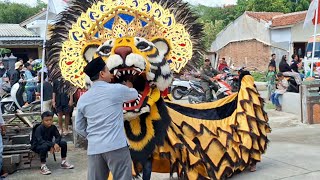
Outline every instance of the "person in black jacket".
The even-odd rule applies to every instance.
[[[42,123],[36,127],[35,131],[32,137],[31,144],[31,149],[35,152],[39,154],[40,154],[41,166],[41,174],[46,175],[51,174],[51,171],[47,168],[46,163],[46,157],[49,150],[52,153],[61,151],[61,156],[62,160],[61,164],[61,168],[66,169],[72,169],[75,167],[66,161],[67,153],[67,144],[65,141],[61,140],[61,136],[56,126],[52,124],[53,122],[53,113],[48,111],[46,111],[41,115],[42,121]],[[53,137],[55,137],[55,141],[53,141]]]
[[[11,87],[18,82],[19,82],[19,81],[21,77],[21,71],[23,67],[23,64],[19,61],[15,63],[15,68],[14,72],[11,74],[10,81]]]
[[[299,73],[299,61],[298,63],[299,58],[298,55],[294,54],[292,55],[292,59],[290,67],[293,71]]]
[[[276,54],[272,54],[271,56],[272,58],[269,63],[268,67],[270,67],[270,66],[275,68],[276,71],[276,60],[275,62],[276,58]]]
[[[294,77],[295,80],[298,85],[300,85],[302,82],[302,80],[299,73],[293,71],[287,62],[287,57],[288,56],[284,55],[281,60],[279,64],[279,71],[283,73],[284,76],[289,76]]]

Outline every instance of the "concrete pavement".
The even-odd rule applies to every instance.
[[[273,130],[269,137],[270,141],[267,152],[263,157],[262,162],[257,165],[257,172],[245,172],[233,176],[232,179],[239,180],[278,180],[282,179],[289,180],[296,180],[305,179],[316,180],[320,179],[320,158],[319,154],[320,150],[320,142],[318,139],[320,132],[320,125],[306,125],[299,122],[297,117],[291,114],[281,112],[277,112],[273,110],[268,110],[270,121],[270,125]],[[37,167],[28,170],[18,171],[6,179],[13,180],[62,179],[66,179],[71,180],[75,179],[86,180],[86,156],[85,151],[75,149],[71,147],[68,154],[70,161],[77,167],[73,170],[65,170],[59,169],[58,162],[53,162],[51,155],[48,162],[49,169],[50,167],[53,174],[49,176],[40,175]],[[166,179],[169,180],[169,174],[159,174],[153,173],[152,178],[154,180]],[[59,157],[56,158],[59,162]]]

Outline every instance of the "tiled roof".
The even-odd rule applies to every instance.
[[[304,21],[307,13],[307,11],[302,11],[300,12],[290,13],[277,16],[275,16],[272,20],[272,25],[270,26],[275,27],[288,26],[296,24]]]
[[[32,16],[20,23],[20,26],[25,26],[29,23],[31,23],[28,21],[34,21],[34,17],[35,18],[38,16],[46,15],[46,9],[42,10],[36,14]]]
[[[281,15],[283,15],[283,13],[279,12],[258,12],[246,11],[245,13],[249,16],[255,19],[261,21],[259,20],[263,20],[267,22],[272,20],[273,18],[273,17]]]
[[[29,30],[22,27],[18,24],[0,24],[0,37],[40,37],[37,34]]]

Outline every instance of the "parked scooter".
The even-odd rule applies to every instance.
[[[189,90],[190,90],[191,86],[190,87],[190,82],[186,80],[182,80],[175,78],[172,84],[171,88],[171,92],[172,96],[175,100],[179,100],[188,95],[189,94],[183,93],[180,92],[185,92]]]
[[[23,106],[26,98],[26,94],[24,91],[24,84],[22,83],[17,83],[13,85],[10,92],[10,95],[2,99],[1,100],[1,109],[3,114],[7,113],[9,114],[16,113],[18,109],[22,111],[23,112],[40,112],[41,108],[41,104],[40,101],[35,101],[30,104],[26,106]]]
[[[186,91],[183,91],[179,90],[179,93],[185,95],[183,96],[188,96],[188,100],[190,104],[201,103],[206,102],[206,94],[203,88],[202,87],[200,82],[194,81],[189,81],[191,88]],[[222,80],[222,75],[216,75],[218,76],[214,77],[215,81],[214,82],[218,87],[218,89],[214,89],[216,88],[212,85],[209,86],[209,90],[211,91],[212,95],[211,100],[208,101],[214,101],[218,99],[221,99],[227,96],[232,94],[231,88],[229,84]]]
[[[196,104],[204,102],[206,102],[206,96],[205,91],[202,87],[200,82],[190,81],[190,83],[191,89],[187,92],[188,98],[189,103],[192,104]],[[214,86],[210,85],[208,90],[212,92],[211,100],[209,101],[214,101],[218,98],[215,95],[215,93]]]

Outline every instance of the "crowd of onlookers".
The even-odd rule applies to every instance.
[[[40,100],[41,90],[41,72],[42,66],[39,67],[40,62],[35,63],[33,59],[29,59],[29,60],[25,62],[19,58],[15,64],[14,70],[10,72],[9,70],[5,68],[4,64],[0,60],[0,76],[1,90],[8,89],[10,90],[15,84],[19,83],[20,88],[23,88],[23,90],[26,94],[26,101],[23,100],[23,108],[29,106],[33,101]],[[74,101],[73,100],[73,96],[69,96],[66,92],[62,91],[60,87],[61,79],[57,79],[53,80],[49,79],[47,73],[47,69],[44,70],[43,95],[44,111],[51,111],[57,114],[58,118],[59,129],[60,133],[65,135],[71,132],[68,128],[72,114]],[[65,116],[65,126],[62,125],[63,120],[63,116]],[[21,99],[18,100],[21,101]]]
[[[266,74],[267,79],[268,99],[272,101],[272,103],[276,106],[276,110],[281,111],[282,109],[281,105],[279,101],[279,97],[287,91],[289,84],[285,77],[293,77],[298,87],[301,84],[303,80],[313,80],[319,78],[320,70],[319,64],[314,63],[312,68],[312,64],[304,64],[302,59],[296,53],[291,56],[292,60],[288,62],[287,56],[283,55],[277,69],[276,62],[276,54],[271,55],[272,58],[269,63],[267,75]],[[308,68],[304,68],[304,65],[310,66]],[[305,69],[310,69],[306,71],[308,72],[304,72]]]

